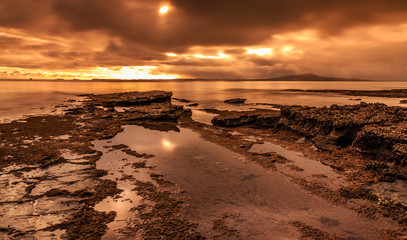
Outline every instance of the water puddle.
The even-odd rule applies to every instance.
[[[197,106],[199,106],[199,104],[193,101],[191,101],[184,99],[172,99],[172,103],[177,105],[181,105],[186,109],[190,109],[192,112],[192,119],[197,122],[203,123],[208,125],[212,125],[211,120],[218,114],[209,113],[203,110],[197,109]]]
[[[245,239],[268,239],[272,236],[277,239],[291,239],[299,237],[298,231],[287,223],[291,221],[301,221],[318,228],[346,237],[370,239],[382,239],[381,235],[375,230],[389,225],[382,222],[378,223],[361,217],[350,210],[328,204],[320,199],[301,190],[293,184],[282,174],[264,169],[254,163],[242,161],[241,156],[219,146],[201,139],[198,134],[189,129],[181,128],[179,132],[162,132],[151,130],[138,126],[124,126],[124,130],[109,141],[95,142],[96,149],[103,149],[103,145],[114,145],[123,144],[128,146],[131,150],[139,153],[154,154],[152,158],[146,159],[148,166],[155,166],[154,171],[163,175],[165,179],[175,183],[176,187],[185,191],[184,195],[190,200],[183,210],[184,215],[190,220],[199,224],[198,230],[209,238],[213,238],[219,233],[213,229],[216,219],[223,219],[227,224],[229,228],[239,232],[238,238]],[[115,222],[109,224],[109,230],[104,239],[113,239],[119,228],[132,219],[134,214],[128,209],[137,205],[140,198],[132,192],[132,183],[122,176],[130,175],[139,180],[148,181],[149,170],[144,171],[132,169],[128,163],[135,161],[140,161],[140,158],[131,158],[117,150],[109,152],[105,148],[103,157],[97,164],[98,168],[110,170],[107,178],[117,180],[120,188],[124,190],[118,199],[108,198],[96,206],[98,210],[119,212]],[[335,223],[328,226],[320,219],[328,219]],[[327,166],[325,173],[330,170]]]
[[[130,223],[135,220],[133,214],[130,209],[138,205],[142,197],[137,195],[132,189],[135,187],[132,180],[136,179],[142,181],[147,181],[151,180],[146,169],[134,169],[133,164],[141,161],[139,158],[129,155],[120,150],[114,150],[114,144],[108,140],[106,141],[94,141],[95,149],[104,152],[97,164],[95,168],[99,169],[108,170],[108,175],[101,178],[112,180],[118,183],[117,188],[124,190],[119,196],[106,198],[95,206],[95,210],[108,212],[115,211],[117,215],[114,222],[108,224],[109,229],[102,239],[108,240],[122,238],[121,234],[118,230],[126,226]]]
[[[218,114],[209,113],[205,111],[196,109],[192,109],[192,119],[197,122],[203,123],[208,125],[212,125],[211,120]]]
[[[287,149],[279,145],[270,142],[266,142],[261,144],[253,144],[252,148],[248,151],[256,153],[264,153],[273,152],[278,154],[293,162],[289,165],[298,167],[299,171],[297,170],[296,174],[304,176],[320,175],[321,176],[323,175],[327,177],[327,179],[333,180],[335,184],[332,185],[337,187],[339,183],[344,183],[340,180],[341,176],[335,172],[332,168],[321,163],[305,157],[302,153],[290,150]],[[280,170],[285,166],[279,165]]]
[[[120,113],[122,113],[127,112],[125,111],[131,108],[128,107],[114,107],[115,111],[116,111]]]

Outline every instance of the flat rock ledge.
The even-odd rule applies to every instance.
[[[158,91],[150,91],[146,92],[129,92],[109,94],[91,95],[85,95],[91,98],[93,103],[96,105],[100,105],[105,107],[126,106],[143,105],[147,104],[156,103],[169,102],[172,96],[172,92]]]
[[[322,150],[329,150],[332,146],[351,147],[355,150],[364,154],[376,155],[379,161],[396,165],[398,178],[403,178],[407,179],[407,171],[406,167],[407,157],[407,108],[401,107],[393,107],[377,103],[373,104],[361,103],[356,105],[349,105],[343,106],[333,105],[329,107],[285,106],[281,107],[281,112],[269,110],[243,111],[244,112],[230,111],[221,111],[212,120],[213,125],[217,126],[228,127],[249,126],[267,128],[284,128],[295,132],[313,141],[316,147]]]

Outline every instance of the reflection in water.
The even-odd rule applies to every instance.
[[[271,82],[263,81],[148,81],[122,82],[92,82],[88,81],[76,82],[46,81],[0,81],[0,99],[2,103],[0,107],[0,118],[15,117],[20,117],[25,114],[40,113],[46,113],[50,109],[38,109],[42,107],[48,108],[78,94],[93,93],[106,93],[136,91],[163,90],[173,92],[175,97],[197,101],[202,108],[213,108],[230,109],[230,105],[222,103],[227,98],[248,98],[247,103],[266,103],[292,105],[297,104],[301,105],[322,106],[336,104],[356,104],[360,101],[351,100],[349,96],[330,94],[280,92],[284,89],[348,89],[373,90],[399,88],[407,88],[407,82],[297,82],[293,81],[288,82],[280,81]],[[383,102],[389,105],[399,105],[400,98],[393,99],[362,97],[364,102]]]
[[[208,125],[212,125],[211,120],[218,114],[209,113],[205,111],[202,110],[192,109],[192,119],[197,122],[203,123]]]
[[[102,169],[108,171],[108,175],[104,176],[103,179],[107,179],[118,182],[117,187],[123,190],[117,198],[108,197],[96,205],[95,209],[99,211],[104,211],[106,212],[115,211],[117,214],[114,222],[108,224],[109,229],[102,239],[105,240],[113,240],[118,239],[116,230],[117,230],[126,226],[128,222],[134,221],[134,217],[130,209],[140,203],[142,197],[137,195],[133,190],[135,186],[132,182],[132,177],[136,177],[139,181],[146,181],[150,179],[146,170],[144,169],[133,169],[132,164],[140,161],[140,159],[126,154],[120,150],[111,151],[109,148],[105,148],[105,146],[112,146],[108,142],[108,140],[103,140],[99,141],[95,141],[94,144],[96,150],[103,152],[103,154],[96,164],[97,169]]]
[[[308,176],[317,175],[325,175],[327,178],[323,180],[327,180],[326,183],[331,185],[331,187],[339,186],[345,182],[338,173],[337,173],[330,167],[321,163],[321,162],[307,158],[302,153],[291,150],[274,143],[270,142],[266,142],[261,144],[254,144],[249,151],[257,153],[264,153],[273,152],[278,154],[290,161],[296,166],[304,170],[303,172],[297,172],[296,174],[304,177]],[[279,169],[285,166],[276,165]]]
[[[298,220],[319,228],[325,228],[320,219],[324,218],[335,219],[340,227],[328,229],[329,231],[344,237],[371,239],[381,239],[380,234],[375,231],[378,226],[374,221],[364,218],[349,210],[328,204],[320,199],[301,191],[283,175],[273,171],[269,171],[253,163],[243,162],[241,156],[217,145],[203,140],[192,130],[181,128],[179,132],[162,132],[151,130],[138,126],[125,126],[123,131],[111,139],[110,145],[124,144],[128,146],[134,151],[141,153],[154,154],[155,157],[148,159],[147,164],[157,166],[153,171],[162,174],[166,180],[174,181],[175,185],[185,191],[185,197],[191,200],[184,207],[183,212],[188,219],[199,224],[198,230],[211,239],[217,234],[213,229],[213,219],[226,215],[233,217],[228,220],[233,228],[239,230],[241,239],[270,239],[270,235],[277,239],[294,239],[298,237],[296,229],[289,226],[288,222]],[[126,185],[126,180],[121,180],[119,173],[123,171],[137,179],[144,181],[142,171],[129,173],[126,169],[126,162],[114,155],[104,155],[98,163],[98,168],[109,169],[109,178],[119,178],[119,188],[132,189]],[[123,211],[120,206],[118,219],[130,219],[133,213]],[[108,203],[104,202],[98,209],[108,208],[110,210],[116,209],[114,200]],[[120,227],[120,221],[109,225],[111,234],[115,227]],[[97,149],[102,149],[103,144],[107,144],[107,141],[96,143]],[[119,200],[116,205],[126,204],[123,200]],[[130,195],[123,198],[130,198],[131,194],[124,191],[125,195]],[[137,198],[132,205],[138,205]],[[172,151],[167,151],[172,147]]]
[[[172,151],[175,147],[176,146],[169,141],[164,139],[163,141],[162,139],[162,144],[164,148],[164,149]]]

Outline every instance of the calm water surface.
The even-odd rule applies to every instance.
[[[189,129],[181,128],[179,132],[163,132],[146,129],[140,126],[124,126],[124,131],[109,140],[95,141],[96,150],[105,151],[103,146],[110,145],[123,144],[140,153],[154,154],[153,158],[146,160],[149,166],[154,165],[154,169],[147,171],[165,175],[165,179],[175,182],[175,187],[185,191],[184,196],[189,200],[182,210],[186,218],[199,224],[197,230],[211,239],[221,239],[213,236],[217,234],[213,229],[212,220],[224,214],[232,216],[229,220],[231,227],[238,230],[240,234],[238,239],[255,239],[259,240],[278,239],[298,239],[297,230],[289,225],[290,221],[300,220],[318,228],[325,229],[347,239],[384,239],[377,230],[388,225],[384,220],[376,222],[360,216],[356,213],[344,208],[327,203],[318,198],[301,191],[283,175],[277,172],[267,170],[252,162],[248,162],[241,156],[222,147],[201,139],[199,134]],[[116,200],[108,198],[96,206],[96,210],[105,211],[117,210],[118,215],[114,222],[110,223],[108,233],[102,238],[106,240],[115,239],[115,229],[125,226],[126,221],[133,218],[134,213],[127,210],[140,203],[140,197],[130,190],[134,188],[130,180],[119,180],[118,185],[123,191],[120,198]],[[96,167],[110,171],[106,178],[113,179],[123,179],[121,174],[130,174],[137,179],[144,181],[146,175],[142,168],[132,172],[127,163],[132,161],[130,157],[114,151],[108,154],[104,154],[98,162]],[[318,166],[329,171],[333,171],[325,166]],[[334,222],[335,227],[328,224]]]
[[[253,103],[294,104],[316,106],[328,106],[332,104],[354,104],[361,101],[349,99],[353,97],[331,94],[287,92],[280,91],[286,89],[324,89],[373,90],[407,88],[407,82],[320,82],[304,81],[298,82],[290,81],[188,81],[114,82],[65,82],[57,81],[53,82],[45,81],[0,81],[0,120],[21,118],[25,115],[29,115],[50,112],[53,106],[57,105],[70,98],[74,98],[77,94],[92,93],[107,93],[133,91],[140,91],[159,90],[172,91],[177,98],[184,98],[199,102],[201,108],[212,107],[227,109],[228,105],[222,103],[225,99],[237,97],[247,98],[247,103]],[[393,99],[362,97],[364,102],[381,102],[391,105],[399,105],[400,99]]]

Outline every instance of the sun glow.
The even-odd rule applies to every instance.
[[[0,67],[0,78],[11,79],[21,79],[25,78],[42,79],[79,79],[83,80],[98,79],[126,79],[130,80],[141,79],[175,79],[181,77],[174,74],[166,74],[160,71],[157,71],[158,67],[154,66],[128,66],[126,67],[113,67],[107,68],[103,67],[91,68],[77,69],[65,71],[57,70],[30,69],[16,68],[10,68]]]
[[[291,46],[286,46],[282,47],[281,51],[284,53],[287,53],[293,50],[293,47]]]
[[[163,74],[152,74],[151,71],[156,69],[158,67],[152,66],[134,66],[130,67],[122,67],[118,70],[114,70],[103,68],[99,68],[101,71],[111,78],[124,79],[173,79],[177,78],[176,76]]]
[[[163,6],[159,9],[159,13],[161,14],[165,14],[168,13],[169,9],[170,9],[169,6]]]
[[[255,54],[259,56],[272,55],[272,53],[273,49],[269,48],[248,48],[245,50],[247,50],[246,54]]]
[[[219,50],[218,55],[214,56],[199,54],[195,54],[192,56],[196,58],[207,59],[222,59],[227,58],[230,56],[226,54],[221,51],[220,52]]]
[[[286,41],[291,40],[300,41],[304,42],[316,40],[317,39],[317,35],[316,31],[312,30],[303,30],[303,31],[287,33],[285,34],[276,34],[272,36],[274,39]]]
[[[296,49],[292,46],[286,45],[287,46],[283,46],[280,51],[286,57],[288,57],[296,59],[300,59],[304,53],[304,51],[302,50]]]

